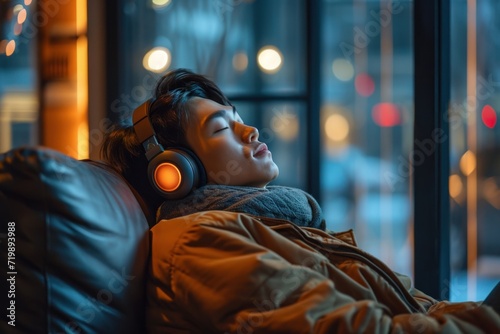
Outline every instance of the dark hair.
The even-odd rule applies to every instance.
[[[156,87],[154,101],[150,107],[150,119],[157,136],[158,141],[165,147],[179,146],[189,148],[185,139],[185,126],[188,121],[189,109],[189,101],[195,97],[205,98],[216,102],[222,105],[231,105],[229,101],[220,90],[215,83],[203,76],[184,69],[179,69],[168,73],[160,79]]]
[[[149,114],[150,120],[159,142],[164,148],[175,147],[181,147],[189,149],[186,139],[185,130],[186,125],[189,121],[189,101],[193,98],[197,97],[209,99],[223,105],[232,105],[214,82],[202,75],[196,74],[186,69],[177,69],[167,73],[158,81],[150,107]],[[148,162],[144,154],[144,150],[137,138],[132,125],[124,126],[114,125],[107,133],[101,148],[101,157],[115,169],[122,174],[152,210],[156,210],[163,200],[154,190],[150,184],[147,175]]]

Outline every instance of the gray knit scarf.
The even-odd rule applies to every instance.
[[[325,231],[325,223],[321,208],[315,199],[307,193],[299,189],[280,186],[268,186],[264,188],[260,188],[241,186],[207,185],[195,190],[185,198],[178,200],[167,200],[160,206],[157,219],[170,219],[198,212],[212,210],[220,210],[244,213],[265,217],[285,219],[299,226],[319,228]]]

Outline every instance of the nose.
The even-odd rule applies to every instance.
[[[242,134],[242,138],[245,143],[250,143],[254,141],[257,141],[259,137],[259,133],[258,129],[252,126],[247,126],[249,125],[242,124],[243,128]]]

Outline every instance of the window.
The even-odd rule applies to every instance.
[[[36,73],[36,65],[34,59],[34,46],[35,40],[30,32],[32,5],[31,1],[2,1],[0,5],[1,9],[0,13],[6,16],[0,18],[0,141],[0,152],[4,152],[14,147],[25,145],[33,145],[38,143],[38,99]]]
[[[500,230],[500,130],[497,119],[500,108],[500,60],[494,55],[500,53],[500,42],[497,37],[500,30],[500,23],[494,18],[500,7],[497,1],[474,1],[456,0],[451,2],[451,49],[454,50],[451,65],[451,95],[449,115],[451,140],[450,155],[450,177],[449,184],[451,215],[451,249],[452,281],[451,300],[482,300],[500,279],[500,245],[497,240]]]
[[[360,247],[382,259],[394,270],[412,276],[412,235],[411,178],[407,173],[409,152],[412,148],[413,102],[412,5],[411,1],[325,1],[322,10],[322,59],[321,78],[322,96],[321,119],[322,139],[321,190],[323,207],[327,216],[328,227],[333,230],[354,229]]]
[[[220,85],[237,107],[245,121],[259,128],[262,140],[267,142],[282,172],[276,183],[312,191],[322,206],[330,229],[337,231],[354,228],[360,247],[380,258],[396,271],[414,276],[415,246],[418,238],[426,248],[431,242],[425,236],[433,233],[430,225],[423,226],[423,236],[414,236],[415,205],[429,200],[424,192],[414,192],[415,188],[435,189],[450,202],[451,214],[446,206],[440,206],[447,214],[435,217],[451,241],[443,268],[436,266],[433,271],[448,271],[447,264],[450,259],[452,274],[449,295],[452,300],[480,300],[498,277],[500,251],[491,236],[496,234],[499,204],[498,146],[499,132],[497,123],[499,75],[498,48],[498,27],[493,15],[499,8],[495,1],[450,0],[451,48],[444,44],[439,46],[454,54],[450,62],[451,86],[445,86],[450,97],[449,112],[450,150],[444,153],[450,166],[449,184],[433,184],[430,179],[416,185],[414,171],[424,169],[417,164],[418,153],[426,152],[426,142],[416,140],[416,120],[424,123],[437,114],[418,114],[415,110],[418,72],[414,72],[417,56],[416,43],[425,44],[426,36],[414,41],[415,29],[417,15],[440,16],[432,5],[412,1],[370,0],[279,0],[153,1],[117,0],[117,10],[111,10],[119,27],[111,37],[119,40],[119,49],[108,48],[108,71],[113,79],[109,102],[112,120],[126,120],[135,106],[147,98],[158,77],[169,68],[185,67],[207,75]],[[427,79],[433,80],[439,75],[423,67]],[[444,297],[438,289],[433,294],[438,298]],[[438,275],[428,279],[439,282]]]
[[[171,68],[187,68],[207,76],[214,80],[237,107],[239,112],[246,123],[256,126],[260,132],[260,138],[269,146],[275,160],[281,166],[279,183],[302,188],[306,187],[306,171],[304,166],[307,129],[305,119],[307,113],[305,31],[305,1],[297,0],[256,1],[244,0],[191,1],[166,1],[161,5],[145,2],[122,1],[120,19],[124,27],[120,32],[120,50],[121,66],[119,70],[125,80],[118,80],[120,86],[111,106],[116,118],[127,119],[133,108],[148,97],[161,73]]]

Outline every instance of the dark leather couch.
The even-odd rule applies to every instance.
[[[115,172],[101,163],[75,160],[63,154],[46,148],[18,148],[0,155],[0,298],[1,304],[0,333],[144,333],[145,273],[149,254],[148,235],[148,223],[141,207],[140,200],[124,180]]]

